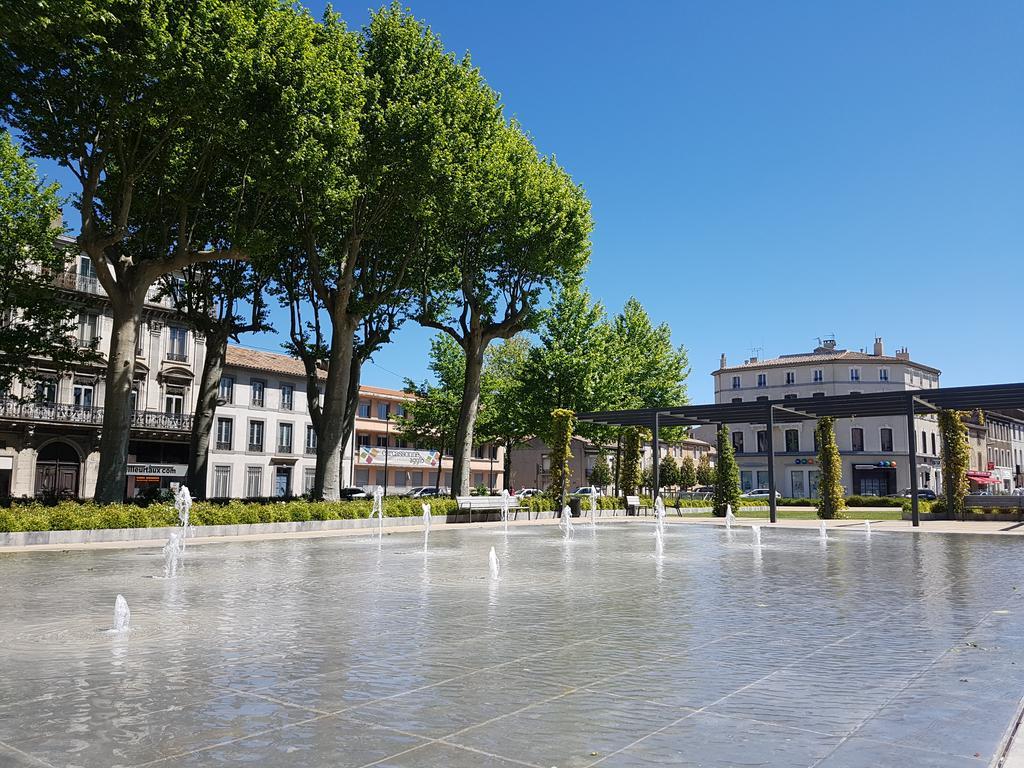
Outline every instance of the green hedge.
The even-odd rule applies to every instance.
[[[170,505],[152,505],[148,507],[129,505],[100,505],[89,502],[64,501],[54,506],[28,504],[0,510],[0,532],[161,527],[178,525],[177,514]],[[314,502],[295,500],[271,503],[253,503],[237,500],[223,505],[196,501],[192,507],[190,522],[195,525],[226,525],[368,518],[373,503],[368,500],[337,502]],[[423,501],[416,499],[387,499],[384,505],[385,517],[421,516]],[[455,509],[456,503],[450,499],[429,499],[433,514],[444,515]]]

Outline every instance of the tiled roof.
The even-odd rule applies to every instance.
[[[769,367],[783,367],[813,363],[844,362],[862,362],[887,364],[907,364],[937,374],[941,372],[936,368],[902,358],[884,355],[878,356],[863,352],[844,350],[838,350],[834,352],[797,354],[762,360],[746,361],[739,365],[730,366],[713,371],[713,375],[717,373]]]
[[[305,377],[305,367],[301,361],[289,355],[262,351],[229,344],[226,351],[225,365],[229,366],[288,375],[298,377]],[[326,371],[319,371],[319,379],[326,379]]]

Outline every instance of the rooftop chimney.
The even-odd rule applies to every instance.
[[[884,348],[883,344],[882,337],[876,337],[874,342],[874,346],[873,355],[879,357],[884,356]]]
[[[910,357],[908,349],[905,346],[897,350],[895,356],[899,359],[909,361]]]
[[[725,369],[727,366],[727,359],[725,353],[722,353],[720,359],[720,369]]]

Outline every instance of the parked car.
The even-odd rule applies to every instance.
[[[933,501],[938,498],[934,490],[930,489],[918,489],[917,495],[919,499]],[[903,489],[901,493],[892,495],[893,497],[902,498],[911,498],[911,489]]]
[[[519,498],[530,498],[530,497],[542,495],[542,491],[540,489],[532,488],[524,488],[515,492],[515,496]]]
[[[435,498],[445,495],[443,489],[436,487],[414,487],[404,494],[405,497],[412,498]]]
[[[339,497],[341,500],[370,499],[372,495],[363,488],[359,487],[347,487],[341,489],[339,492]]]
[[[743,498],[769,498],[771,492],[766,488],[756,488],[740,495]],[[781,499],[782,497],[780,492],[776,491],[775,495],[776,499]]]
[[[569,495],[579,497],[586,497],[595,494],[599,496],[603,495],[601,489],[593,486],[584,486],[576,489]]]
[[[690,493],[697,494],[713,494],[715,489],[713,485],[707,485],[703,486],[698,486],[690,491]]]

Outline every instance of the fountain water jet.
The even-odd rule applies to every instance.
[[[761,545],[761,527],[756,525],[751,527],[753,538],[753,545],[756,549],[760,549]]]
[[[507,535],[510,500],[510,496],[507,489],[503,489],[501,493],[501,519],[504,525],[504,531]]]
[[[663,535],[663,528],[658,524],[655,528],[655,543],[656,557],[660,559],[663,555],[664,546]]]
[[[179,562],[184,546],[183,539],[176,532],[171,534],[169,539],[162,550],[164,557],[164,578],[175,578]]]
[[[866,520],[864,521],[865,531],[868,536],[872,535],[871,534],[871,525],[870,520]]]
[[[727,504],[726,513],[725,517],[726,525],[727,530],[731,530],[732,525],[735,520],[735,517],[732,511],[731,504]]]
[[[131,615],[129,607],[125,598],[120,594],[118,594],[115,601],[114,618],[114,626],[112,631],[117,632],[127,632],[130,627],[130,621]]]
[[[190,511],[193,503],[188,487],[183,484],[179,486],[174,498],[174,507],[177,512],[179,521],[183,529],[181,544],[181,550],[183,551],[185,547],[185,538],[187,538],[190,525]]]
[[[572,514],[569,506],[565,506],[562,511],[561,519],[559,524],[562,529],[564,538],[567,540],[572,538],[573,532]]]
[[[827,528],[826,524],[824,520],[822,520],[819,525],[819,537],[822,542],[827,541]]]
[[[597,495],[596,490],[592,487],[589,495],[590,509],[590,523],[592,528],[596,530],[597,508]]]
[[[429,503],[421,503],[422,511],[422,518],[424,529],[424,553],[427,549],[431,523],[431,507]]]
[[[492,580],[497,580],[500,575],[500,568],[498,559],[494,547],[492,546],[489,553],[489,566],[490,576]]]
[[[375,515],[378,519],[378,545],[382,541],[383,527],[383,488],[379,485],[374,488],[372,506],[370,518],[372,519]]]

